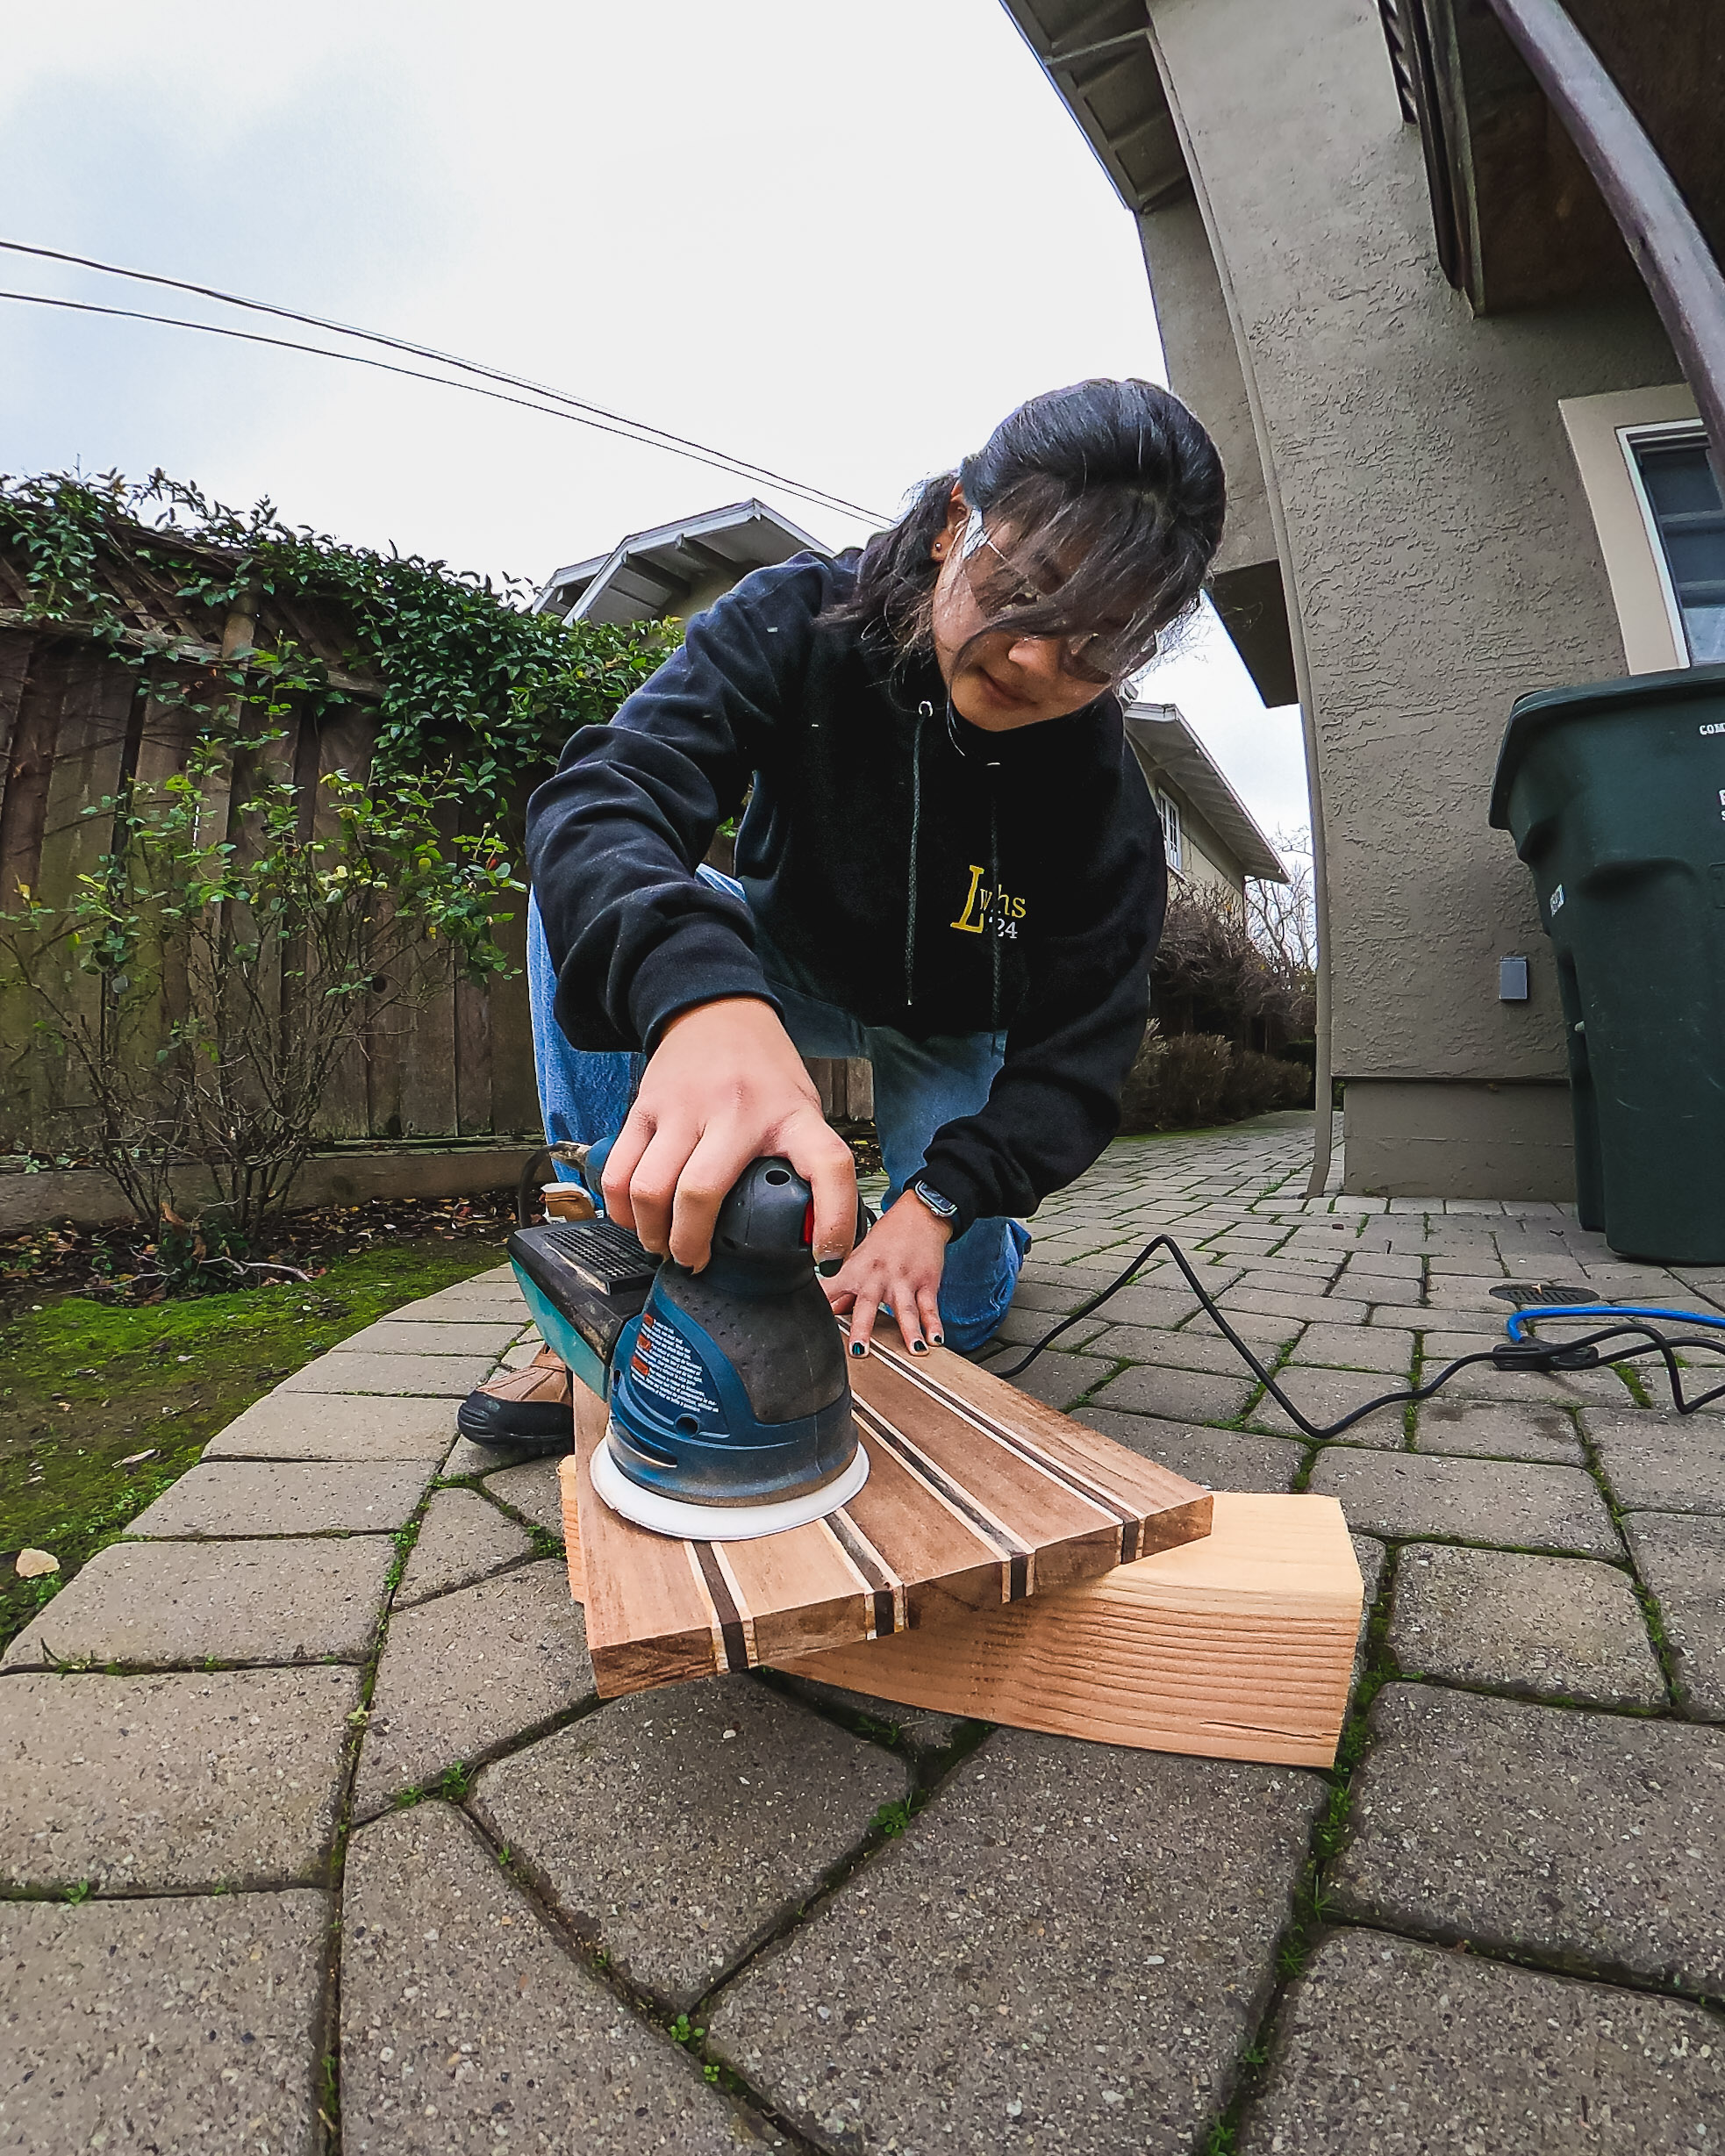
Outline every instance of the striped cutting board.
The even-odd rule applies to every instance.
[[[574,1591],[583,1601],[598,1692],[605,1697],[822,1651],[951,1621],[1102,1576],[1122,1564],[1209,1534],[1211,1494],[942,1350],[913,1359],[884,1321],[872,1353],[850,1368],[858,1425],[871,1463],[869,1480],[850,1503],[825,1521],[748,1543],[684,1542],[654,1535],[613,1515],[594,1493],[588,1465],[605,1429],[604,1405],[577,1385],[576,1452],[562,1465],[562,1502]]]

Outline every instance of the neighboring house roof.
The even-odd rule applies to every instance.
[[[1277,852],[1176,706],[1137,701],[1125,708],[1126,734],[1142,761],[1151,765],[1185,796],[1239,860],[1245,876],[1266,882],[1288,883],[1288,873]]]
[[[620,624],[661,618],[698,587],[724,577],[734,583],[755,568],[781,562],[805,550],[827,557],[830,551],[817,540],[761,501],[752,498],[626,537],[612,552],[556,569],[535,599],[534,612],[555,612],[569,619]]]

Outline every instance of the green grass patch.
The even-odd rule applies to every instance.
[[[205,1442],[282,1379],[391,1310],[499,1264],[501,1252],[486,1241],[389,1244],[333,1260],[318,1279],[144,1306],[115,1307],[75,1294],[13,1313],[0,1335],[0,1642],[11,1637],[74,1572],[199,1458]],[[21,1547],[42,1548],[60,1558],[61,1574],[40,1580],[17,1579],[12,1559]]]

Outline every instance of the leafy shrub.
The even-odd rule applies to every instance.
[[[195,741],[185,771],[91,805],[84,813],[112,819],[111,846],[61,907],[47,906],[21,885],[18,909],[0,912],[0,986],[24,992],[38,1037],[66,1064],[84,1100],[82,1151],[117,1183],[140,1223],[185,1231],[189,1263],[242,1251],[285,1200],[312,1144],[321,1104],[344,1054],[461,977],[481,983],[509,970],[494,930],[522,889],[494,829],[450,830],[462,791],[447,780],[373,788],[337,770],[325,776],[311,803],[260,759],[276,736],[235,743]],[[201,1193],[213,1180],[218,1203],[206,1217]]]
[[[1215,1034],[1163,1035],[1154,1025],[1149,1028],[1122,1091],[1122,1129],[1127,1134],[1201,1128],[1235,1121],[1275,1108],[1300,1105],[1309,1098],[1310,1075],[1298,1065],[1239,1048]]]
[[[1224,1096],[1225,1120],[1236,1120],[1280,1108],[1311,1105],[1312,1075],[1310,1070],[1299,1063],[1249,1050],[1235,1050]]]

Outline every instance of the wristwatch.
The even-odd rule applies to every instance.
[[[957,1205],[931,1185],[925,1178],[918,1178],[908,1185],[909,1189],[936,1218],[948,1224],[955,1221],[958,1211]]]

